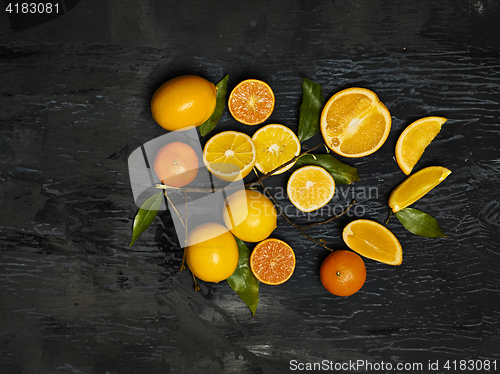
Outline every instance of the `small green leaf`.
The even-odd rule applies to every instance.
[[[302,85],[303,99],[299,111],[299,118],[298,137],[301,143],[302,142],[312,137],[319,131],[320,123],[320,117],[324,104],[324,98],[321,86],[318,84],[304,77]]]
[[[244,242],[235,237],[239,250],[239,262],[237,267],[233,274],[227,279],[227,281],[231,287],[247,305],[252,312],[254,317],[259,300],[259,283],[252,272],[249,265],[250,251]]]
[[[410,208],[405,208],[395,213],[395,215],[405,228],[409,231],[416,235],[423,237],[448,237],[443,233],[438,224],[437,220],[427,213],[421,211],[416,209]]]
[[[336,184],[349,184],[355,181],[360,181],[358,174],[357,169],[345,164],[338,160],[330,154],[306,154],[297,159],[295,166],[296,168],[308,165],[316,165],[325,168],[333,177]]]
[[[163,193],[161,192],[157,194],[150,197],[143,203],[135,217],[133,225],[133,234],[131,242],[129,246],[131,246],[135,241],[142,233],[153,221],[157,214],[162,202],[163,197]]]
[[[216,107],[209,119],[199,126],[199,129],[201,136],[205,136],[214,129],[221,117],[226,106],[226,99],[228,75],[226,75],[223,79],[216,84],[217,89],[216,98]]]

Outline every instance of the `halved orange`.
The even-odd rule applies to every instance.
[[[342,236],[344,241],[349,248],[364,257],[380,262],[391,265],[400,265],[402,262],[402,247],[398,240],[392,232],[384,226],[374,221],[363,219],[359,219],[349,223],[344,229]]]
[[[261,282],[270,285],[278,285],[287,281],[292,275],[294,271],[296,261],[294,251],[288,244],[281,240],[273,238],[269,238],[257,244],[253,250],[250,257],[250,265],[253,275]]]
[[[407,207],[421,198],[446,178],[451,172],[449,169],[438,166],[432,166],[423,169],[413,174],[407,178],[398,186],[391,193],[388,204],[392,209],[394,213]]]
[[[395,151],[396,161],[403,172],[407,175],[409,175],[415,165],[421,157],[426,148],[440,131],[442,126],[448,119],[441,117],[426,117],[418,120],[409,125],[402,133],[398,139]]]
[[[255,147],[251,138],[247,135],[243,133],[235,131],[226,131],[215,135],[206,142],[203,152],[203,161],[206,167],[213,175],[222,180],[227,181],[234,181],[242,179],[250,173],[255,163],[256,158]]]
[[[335,191],[335,182],[333,176],[323,168],[315,165],[309,165],[300,168],[292,173],[287,184],[287,193],[289,198],[293,205],[303,212],[310,212],[318,209],[324,206],[333,198]]]
[[[232,91],[228,100],[228,107],[231,114],[237,121],[247,125],[256,125],[264,122],[269,118],[274,109],[275,101],[274,93],[268,84],[262,81],[255,79],[250,79],[240,82]]]
[[[294,157],[299,155],[301,147],[299,139],[293,131],[284,125],[278,124],[268,124],[256,131],[252,137],[256,150],[256,161],[255,166],[261,173],[266,174],[289,161]],[[280,174],[288,170],[295,164],[291,163],[277,171],[273,175]]]
[[[363,88],[354,87],[343,90],[332,96],[327,102],[323,109],[321,116],[320,129],[326,145],[334,152],[345,157],[362,157],[372,154],[382,146],[388,137],[391,127],[391,116],[388,110],[373,91]]]

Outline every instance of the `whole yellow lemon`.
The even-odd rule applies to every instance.
[[[230,195],[226,200],[223,215],[224,222],[234,235],[241,240],[249,242],[259,242],[267,238],[277,226],[277,212],[272,201],[260,192],[255,190],[240,190]]]
[[[191,231],[188,238],[188,246],[186,249],[186,260],[189,268],[194,276],[204,281],[217,283],[230,277],[236,269],[239,259],[239,250],[235,239],[231,233],[225,226],[214,222],[210,222],[198,226]]]
[[[160,126],[169,131],[175,131],[198,126],[205,122],[211,116],[215,109],[216,103],[216,85],[201,77],[193,75],[184,75],[172,79],[161,85],[153,95],[150,106],[153,118]]]

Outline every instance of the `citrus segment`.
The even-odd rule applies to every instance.
[[[358,219],[350,223],[344,228],[342,236],[344,241],[349,248],[364,257],[380,262],[391,265],[400,265],[402,262],[402,248],[400,243],[393,233],[384,226],[374,221],[363,219]]]
[[[304,212],[310,212],[319,209],[328,203],[334,195],[335,191],[335,182],[331,174],[327,172],[324,168],[318,166],[310,165],[296,170],[290,177],[287,184],[287,193],[290,200],[295,207]]]
[[[269,238],[257,244],[253,250],[250,257],[250,266],[253,274],[262,283],[270,285],[278,285],[287,281],[292,275],[294,271],[296,261],[294,251],[288,244],[281,240],[272,238]]]
[[[392,209],[394,213],[409,206],[421,198],[446,178],[451,172],[449,169],[438,166],[433,166],[422,169],[407,178],[402,183],[393,190],[389,198],[388,204]]]
[[[267,83],[256,79],[249,79],[239,83],[232,91],[228,100],[228,107],[230,112],[235,119],[240,122],[247,125],[256,125],[264,122],[271,114],[274,108],[275,102],[275,97],[273,91]]]
[[[226,131],[215,135],[209,139],[204,148],[203,153],[203,160],[206,167],[211,173],[221,180],[230,181],[235,181],[243,178],[249,174],[255,164],[256,156],[254,144],[251,138],[247,135],[243,133],[234,131]]]
[[[219,282],[230,277],[238,265],[239,257],[239,250],[236,241],[233,236],[226,227],[220,224],[210,222],[198,226],[191,231],[188,238],[188,246],[186,249],[186,260],[189,268],[195,277],[208,282]]]
[[[231,195],[226,199],[225,206],[223,213],[223,219],[225,224],[235,236],[244,241],[249,242],[257,242],[266,239],[277,226],[277,212],[272,201],[259,191],[253,190],[239,190]]]
[[[186,75],[174,78],[161,85],[153,95],[150,106],[153,118],[160,126],[169,131],[184,130],[191,127],[196,127],[202,124],[211,116],[215,109],[216,105],[216,85],[201,77],[192,75]]]
[[[396,145],[395,154],[398,165],[405,174],[409,175],[415,165],[421,157],[427,147],[440,131],[442,126],[448,119],[441,117],[426,117],[416,121],[411,124],[403,131],[398,140]]]
[[[349,88],[339,92],[329,99],[323,109],[321,116],[320,129],[326,145],[337,154],[347,157],[362,157],[371,154],[380,148],[388,137],[391,127],[391,117],[389,111],[373,91],[363,88]]]
[[[285,126],[280,124],[269,124],[256,131],[252,137],[256,151],[256,161],[255,166],[261,173],[266,174],[289,161],[294,157],[299,155],[301,146],[298,138],[292,130]],[[293,167],[294,162],[278,170],[274,174],[280,174]]]
[[[366,281],[366,268],[364,262],[360,256],[353,252],[345,250],[337,250],[328,255],[320,267],[320,280],[324,287],[331,293],[338,296],[349,296],[360,290]]]
[[[192,182],[197,176],[199,164],[199,160],[195,150],[187,144],[182,142],[173,142],[164,146],[158,151],[154,161],[154,170],[159,180],[166,185],[174,187],[182,187]]]

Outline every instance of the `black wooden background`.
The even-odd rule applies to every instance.
[[[499,142],[500,120],[500,2],[492,0],[403,1],[393,0],[210,2],[84,0],[67,2],[67,13],[46,22],[0,13],[0,373],[281,373],[305,370],[308,363],[345,364],[338,372],[353,372],[347,364],[360,361],[378,365],[374,368],[360,367],[358,372],[427,373],[476,372],[490,360],[490,372],[500,371],[500,255]],[[373,89],[392,112],[392,132],[380,151],[361,159],[339,159],[358,168],[361,181],[349,186],[339,186],[330,207],[345,206],[354,195],[358,201],[354,213],[308,231],[312,237],[325,239],[332,248],[345,249],[340,233],[347,222],[360,217],[384,222],[388,215],[387,201],[390,191],[405,178],[394,160],[394,145],[405,126],[423,116],[438,115],[449,119],[415,168],[439,164],[452,170],[450,177],[413,206],[435,216],[449,238],[424,239],[407,232],[393,216],[388,225],[404,247],[404,263],[396,268],[366,259],[367,281],[361,291],[347,299],[333,296],[322,287],[317,270],[329,252],[309,241],[280,217],[274,237],[285,239],[296,251],[297,267],[290,281],[280,286],[260,286],[260,300],[255,319],[226,282],[202,285],[196,294],[189,271],[179,272],[182,256],[169,212],[161,212],[149,229],[130,248],[132,222],[137,210],[131,191],[127,161],[130,153],[142,144],[166,133],[150,118],[149,101],[155,89],[169,78],[188,73],[200,75],[215,83],[229,74],[229,90],[246,77],[268,81],[276,94],[276,107],[268,123],[280,123],[297,130],[302,78],[321,83],[326,99],[343,88],[358,86]],[[215,132],[230,128],[252,134],[256,129],[237,124],[226,110]],[[283,187],[289,174],[271,179],[270,185]],[[318,135],[303,144],[305,150],[322,141]],[[289,209],[293,220],[304,222],[306,218]],[[290,205],[284,196],[281,205]]]

